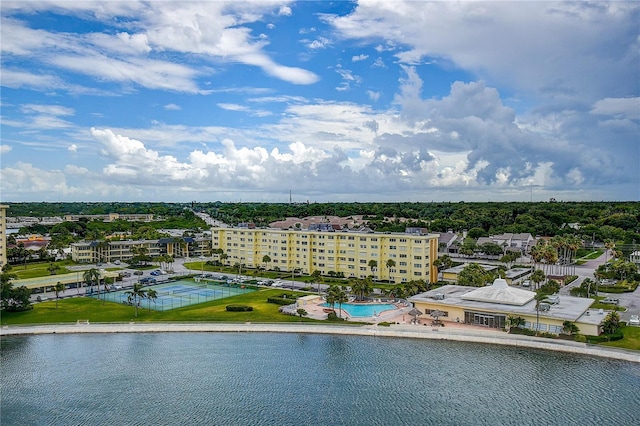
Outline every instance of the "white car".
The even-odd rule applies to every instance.
[[[628,324],[631,325],[640,325],[640,319],[639,315],[631,315]]]

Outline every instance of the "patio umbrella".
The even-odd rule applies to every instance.
[[[436,319],[436,321],[439,317],[444,316],[445,313],[443,311],[437,310],[435,310],[430,313],[430,316]]]
[[[422,312],[416,308],[413,308],[412,310],[408,312],[408,314],[414,317],[414,323],[417,323],[417,317],[424,314]]]
[[[416,317],[424,314],[422,312],[416,308],[414,308],[406,314]]]

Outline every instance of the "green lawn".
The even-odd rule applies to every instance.
[[[142,307],[138,309],[138,318],[134,319],[134,308],[117,303],[99,301],[95,299],[82,297],[59,300],[57,310],[55,300],[34,304],[34,310],[16,313],[8,312],[2,312],[2,324],[34,324],[75,322],[79,319],[94,322],[127,322],[132,320],[144,322],[148,321],[169,322],[193,321],[224,322],[286,322],[315,321],[310,319],[281,314],[278,310],[280,305],[266,303],[268,297],[285,293],[298,296],[306,294],[292,291],[273,289],[265,289],[250,293],[163,312],[146,309],[147,301],[142,300]],[[224,307],[230,304],[242,304],[252,306],[254,310],[250,312],[227,312]]]
[[[581,257],[581,259],[590,260],[596,259],[603,254],[603,250],[596,250],[592,252],[591,252],[588,254]]]
[[[18,279],[34,278],[51,275],[48,269],[50,262],[37,262],[33,263],[28,263],[25,265],[12,265],[12,269],[8,272],[16,275]],[[64,274],[72,272],[65,267],[76,264],[69,260],[61,260],[63,261],[52,262],[60,268],[56,270],[56,274]]]
[[[636,326],[626,326],[622,328],[624,338],[618,341],[608,342],[602,343],[602,345],[608,346],[628,349],[635,350],[640,350],[640,327]]]

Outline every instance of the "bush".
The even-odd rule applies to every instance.
[[[620,331],[618,331],[612,334],[604,334],[597,336],[587,336],[586,339],[589,343],[599,343],[620,340],[624,338],[624,334]]]
[[[554,339],[558,337],[556,334],[547,332],[542,332],[537,335],[540,337],[548,338],[552,338]]]
[[[586,343],[587,341],[587,340],[586,336],[579,334],[578,334],[574,336],[574,341],[582,343]]]
[[[227,305],[225,309],[229,312],[248,312],[253,311],[253,307],[252,306],[242,305]]]
[[[332,312],[328,314],[328,318],[326,318],[330,321],[344,321],[344,319],[343,318],[339,318],[337,314],[334,312]]]
[[[377,324],[379,325],[377,326],[381,326],[388,327],[393,323],[387,322],[381,322]]]
[[[296,300],[292,298],[274,297],[270,297],[267,299],[267,303],[271,303],[283,306],[293,304]]]

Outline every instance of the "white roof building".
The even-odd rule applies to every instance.
[[[534,299],[535,293],[531,291],[508,286],[507,281],[501,278],[499,278],[494,280],[493,284],[489,286],[478,288],[459,297],[464,300],[493,303],[519,306],[523,306]]]

